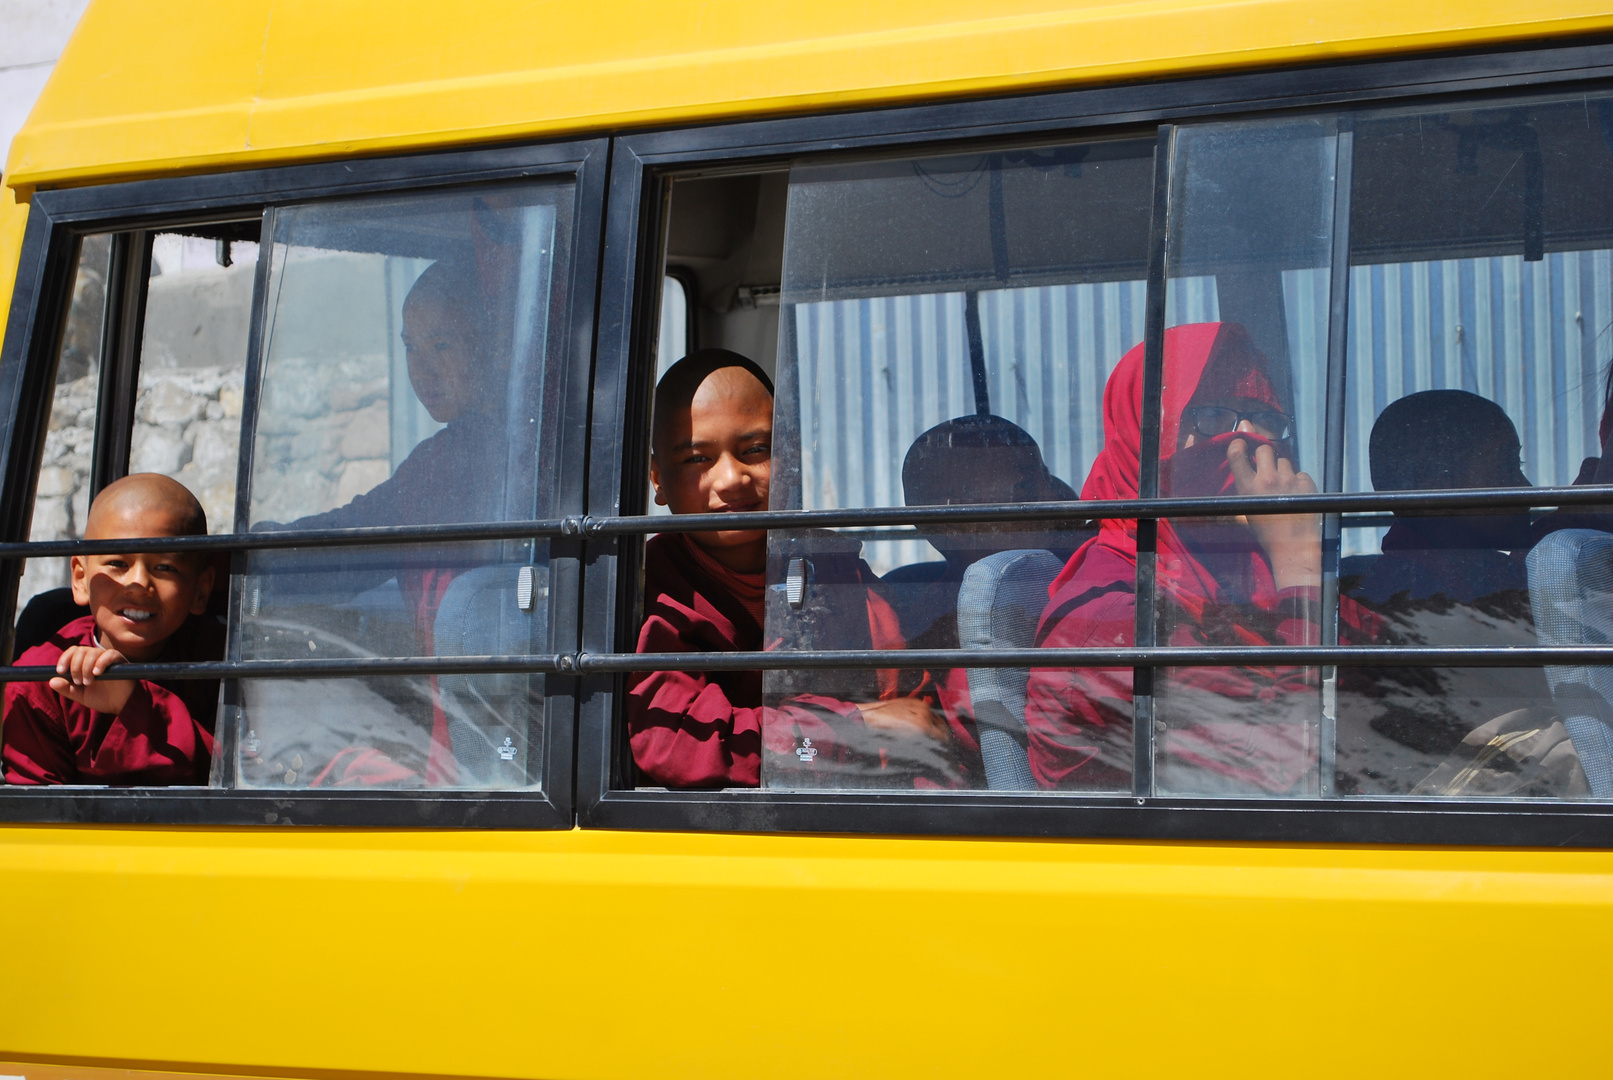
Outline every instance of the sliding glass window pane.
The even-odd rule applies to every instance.
[[[1314,491],[1321,468],[1337,137],[1329,120],[1200,125],[1177,130],[1173,147],[1163,388],[1160,418],[1159,492],[1171,496],[1271,495]],[[1322,674],[1316,668],[1248,666],[1162,670],[1154,678],[1155,791],[1162,794],[1301,797],[1317,795]],[[1174,646],[1318,645],[1321,640],[1321,520],[1310,515],[1160,521],[1156,567],[1157,644]],[[1116,492],[1136,493],[1138,429],[1108,432],[1114,451],[1106,466]],[[1142,392],[1142,350],[1137,348],[1124,364],[1125,381],[1111,383],[1111,395],[1126,394],[1127,406],[1106,415],[1137,416]],[[1122,561],[1137,551],[1131,523],[1113,523],[1101,541]]]
[[[785,251],[772,506],[828,508],[1074,500],[1102,444],[1103,383],[1122,355],[1142,338],[1153,163],[1150,140],[1003,150],[957,156],[796,168],[791,174]],[[762,784],[767,787],[948,787],[1129,789],[1129,712],[1105,730],[1071,736],[1054,720],[1027,728],[1027,671],[765,672]],[[1053,577],[1092,534],[1081,521],[1032,525],[776,531],[768,538],[766,640],[784,649],[1031,647]],[[1038,714],[1057,711],[1070,694],[1066,673],[1047,672],[1031,691]],[[1039,736],[1056,749],[1040,776],[1032,772],[1032,751]],[[1095,761],[1093,740],[1124,747]]]
[[[1483,108],[1397,111],[1362,117],[1355,138],[1344,480],[1349,491],[1561,485],[1611,479],[1602,450],[1613,303],[1613,98],[1576,96],[1570,99],[1488,103]],[[1613,795],[1613,769],[1602,733],[1613,718],[1600,689],[1609,676],[1598,669],[1346,669],[1340,674],[1338,788],[1341,794],[1572,797]],[[1348,602],[1371,619],[1362,640],[1401,645],[1502,646],[1598,640],[1596,573],[1607,557],[1599,536],[1610,527],[1603,514],[1512,512],[1345,519],[1341,586]]]
[[[527,519],[549,512],[554,471],[545,465],[556,387],[548,372],[560,356],[572,190],[568,185],[534,184],[476,191],[318,204],[276,210],[249,502],[251,529],[331,529]],[[248,557],[234,642],[240,659],[511,654],[545,651],[549,644],[547,543],[533,541],[255,552]],[[440,786],[518,789],[538,782],[543,680],[521,676],[423,677],[249,682],[242,687],[236,780],[243,786]]]
[[[129,472],[156,472],[178,480],[197,496],[206,512],[210,533],[231,532],[234,524],[244,380],[260,225],[255,219],[242,225],[230,224],[154,234],[130,448]]]

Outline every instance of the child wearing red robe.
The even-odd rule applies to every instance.
[[[1181,519],[1158,522],[1156,571],[1160,645],[1317,645],[1320,637],[1321,522],[1313,515],[1287,514],[1225,519]],[[1187,794],[1305,794],[1317,776],[1316,718],[1320,715],[1320,680],[1313,666],[1246,666],[1165,668],[1154,675],[1158,789]],[[1293,466],[1292,415],[1277,394],[1265,360],[1241,324],[1208,323],[1173,327],[1165,335],[1159,471],[1161,494],[1183,496],[1284,494],[1316,491],[1313,481]],[[1026,717],[1032,773],[1044,788],[1127,791],[1131,788],[1133,700],[1132,669],[1040,668],[1030,674]],[[1036,636],[1039,647],[1125,647],[1135,642],[1137,522],[1105,520],[1097,536],[1079,549],[1053,584]],[[1139,496],[1143,345],[1123,357],[1105,386],[1103,447],[1082,490],[1082,499],[1134,499]],[[1378,630],[1375,618],[1345,598],[1339,612],[1342,643],[1370,642]]]
[[[762,672],[641,672],[629,677],[629,737],[635,763],[646,782],[675,788],[758,787],[764,755],[796,778],[806,775],[829,781],[856,773],[884,784],[907,786],[961,786],[969,783],[953,731],[925,693],[924,680],[886,670],[866,673],[876,689],[860,702],[809,692],[793,694],[764,709]],[[657,502],[677,513],[743,512],[767,509],[773,406],[771,381],[754,363],[734,353],[713,349],[690,354],[667,371],[656,390],[652,470]],[[661,534],[645,544],[645,611],[637,652],[757,651],[777,642],[764,642],[767,542],[764,530],[727,530],[694,534]],[[870,648],[904,648],[896,614],[877,590],[874,575],[859,558],[833,557],[818,566],[825,582],[862,588],[864,611],[837,610],[848,637],[836,636],[838,643],[862,639]]]
[[[122,662],[179,662],[222,659],[223,628],[205,615],[215,572],[206,556],[157,552],[72,558],[73,598],[92,612],[67,624],[48,641],[23,653],[18,665],[54,666],[59,675],[48,683],[14,682],[5,687],[3,763],[6,782],[13,784],[198,785],[208,782],[219,686],[218,680],[99,680],[108,669]],[[85,539],[106,539],[203,535],[207,531],[204,511],[191,493],[172,479],[152,474],[133,474],[106,487],[91,505]]]

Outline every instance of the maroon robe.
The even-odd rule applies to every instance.
[[[636,673],[629,678],[629,736],[635,762],[647,782],[674,788],[758,787],[763,749],[763,689],[761,672],[660,672]],[[762,650],[765,573],[741,574],[724,567],[684,534],[661,534],[647,541],[645,555],[645,611],[636,651],[643,653]],[[819,694],[799,694],[768,711],[767,724],[776,753],[788,757],[798,738],[811,737],[817,760],[826,770],[846,754],[846,735],[863,727],[857,704]],[[870,588],[867,611],[875,648],[904,648],[894,610]],[[898,672],[879,672],[880,697],[919,696],[934,701],[939,696],[927,676],[916,688],[898,685]],[[971,718],[947,708],[947,721],[963,751],[978,756]]]
[[[95,712],[60,695],[43,682],[11,683],[5,687],[3,754],[5,782],[12,784],[85,784],[121,786],[204,785],[209,781],[219,680],[139,680],[124,710],[116,715]],[[167,642],[156,662],[174,663],[223,659],[223,629],[216,619],[204,616],[191,618]],[[26,651],[16,663],[20,666],[54,666],[68,647],[96,644],[93,616],[85,616],[69,623],[48,641]]]

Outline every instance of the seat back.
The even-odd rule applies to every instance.
[[[67,624],[90,613],[90,607],[76,604],[69,586],[41,592],[30,599],[18,617],[14,634],[13,657],[19,657],[30,648],[45,643]]]
[[[958,636],[961,649],[1029,648],[1034,645],[1037,625],[1048,602],[1048,587],[1063,567],[1063,561],[1047,551],[1026,549],[1000,552],[976,561],[965,573],[958,597]],[[1028,762],[1026,726],[1024,720],[1029,668],[972,668],[967,670],[971,701],[978,728],[988,785],[992,790],[1033,790],[1037,787]]]
[[[525,785],[528,734],[542,700],[529,689],[533,676],[517,673],[498,674],[440,675],[437,680],[439,703],[447,720],[449,736],[461,783],[472,785]],[[531,610],[522,610],[519,599],[522,565],[502,564],[477,568],[456,576],[443,597],[433,625],[436,655],[528,655],[548,623],[546,567],[534,566]]]
[[[1566,646],[1613,643],[1613,535],[1599,531],[1575,529],[1550,533],[1527,556],[1531,606],[1538,639],[1544,645]],[[1613,797],[1613,666],[1572,666],[1547,666],[1545,670],[1554,703],[1572,740],[1594,797]]]

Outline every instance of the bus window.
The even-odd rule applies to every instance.
[[[1613,99],[1576,96],[1570,100],[1486,103],[1482,108],[1395,111],[1365,115],[1357,122],[1350,230],[1350,317],[1343,477],[1349,491],[1514,487],[1608,481],[1613,472],[1601,472],[1613,298]],[[1555,681],[1562,668],[1343,668],[1339,678],[1337,783],[1340,794],[1573,798],[1592,794],[1587,774],[1606,766],[1600,739],[1574,735],[1578,707]],[[1610,523],[1598,514],[1559,511],[1533,520],[1526,509],[1345,520],[1340,581],[1346,600],[1374,619],[1372,640],[1385,645],[1520,646],[1575,643],[1551,634],[1559,579],[1550,558],[1576,530],[1606,531]],[[1575,596],[1573,622],[1589,610]],[[1594,685],[1602,673],[1579,668]]]
[[[556,398],[544,381],[557,333],[552,316],[564,287],[572,196],[569,186],[533,184],[470,192],[367,199],[278,208],[274,213],[261,372],[248,497],[250,530],[354,528],[523,520],[549,512],[551,478],[542,471],[552,425],[545,410]],[[233,644],[241,659],[521,654],[549,648],[547,542],[500,541],[252,552],[246,559]],[[538,783],[542,683],[523,675],[439,676],[244,682],[231,775],[243,787],[335,786],[525,788]]]
[[[745,415],[758,422],[728,433],[746,436],[746,446],[734,448],[744,476],[700,495],[701,447],[679,445],[675,461],[656,433],[645,467],[649,511],[653,516],[688,512],[747,501],[765,507],[765,484],[755,486],[759,469],[766,469],[768,441],[754,428],[770,424],[772,407],[763,387],[772,381],[778,332],[778,299],[788,174],[775,170],[755,173],[677,176],[669,181],[655,385],[696,345],[703,350],[689,365],[713,357],[750,366],[739,380],[751,390]],[[754,671],[723,673],[655,672],[631,676],[627,731],[636,781],[643,786],[690,787],[755,786],[758,772],[760,674]],[[734,566],[734,552],[719,553],[727,563],[705,556],[705,538],[667,533],[649,540],[644,547],[641,611],[634,624],[638,651],[705,651],[762,648],[761,567]],[[693,591],[726,613],[715,619],[686,619],[675,596]],[[713,720],[724,733],[711,740],[695,732]],[[683,484],[674,472],[694,480]]]
[[[663,277],[661,309],[657,350],[657,377],[662,374],[678,359],[689,351],[690,299],[683,278],[669,274]]]
[[[94,450],[112,236],[104,233],[85,236],[80,242],[73,279],[73,288],[56,366],[54,386],[28,536],[33,542],[81,538],[89,504],[92,455]],[[81,613],[68,594],[69,568],[66,558],[28,559],[19,584],[16,608],[20,622],[13,654],[18,655]]]
[[[154,234],[128,464],[128,472],[155,472],[173,477],[195,493],[206,511],[210,532],[223,533],[233,530],[243,389],[256,259],[258,222],[252,221],[248,233],[227,238],[172,232]]]
[[[663,290],[663,339],[658,374],[687,351],[690,344],[730,349],[750,358],[771,374],[774,370],[778,335],[778,296],[788,174],[780,171],[732,175],[678,177],[671,183],[665,243],[667,278]],[[675,326],[680,298],[687,314],[686,331]],[[667,349],[665,341],[683,338],[684,349]]]
[[[1167,305],[1158,456],[1158,493],[1168,496],[1270,495],[1314,491],[1321,476],[1328,310],[1337,137],[1330,121],[1309,120],[1188,126],[1175,132],[1172,159]],[[1154,792],[1162,794],[1314,797],[1318,792],[1321,675],[1318,669],[1251,667],[1165,669],[1153,679]],[[1156,644],[1177,646],[1321,644],[1321,520],[1310,515],[1275,515],[1245,519],[1183,518],[1159,522],[1155,559]],[[1102,584],[1097,576],[1069,582],[1064,591],[1073,595]],[[1071,758],[1064,744],[1049,738],[1045,755],[1060,762]],[[1111,543],[1122,552],[1136,543],[1111,524]],[[1133,477],[1106,463],[1118,488]],[[1140,364],[1127,383],[1140,393]],[[1077,614],[1073,633],[1085,632]]]
[[[806,509],[1072,500],[1103,445],[1102,388],[1119,359],[1142,339],[1153,164],[1151,140],[1016,148],[953,156],[797,166],[789,178],[772,507]],[[1031,646],[1049,580],[1091,534],[1082,521],[1022,525],[774,531],[769,535],[765,638],[783,649],[886,649]],[[1027,787],[1023,727],[999,711],[977,717],[968,671],[902,669],[894,659],[891,670],[769,671],[763,677],[765,713],[761,783],[768,788]],[[1018,642],[994,637],[1011,620]],[[1129,789],[1122,768],[1106,780]],[[1004,621],[1008,603],[1027,609]]]
[[[667,273],[662,278],[662,291],[656,353],[657,358],[655,376],[657,381],[678,360],[690,350],[694,315],[691,292],[696,278],[692,271],[682,270],[677,273]],[[647,503],[650,514],[670,514],[666,506],[654,499],[653,488],[647,494]]]

